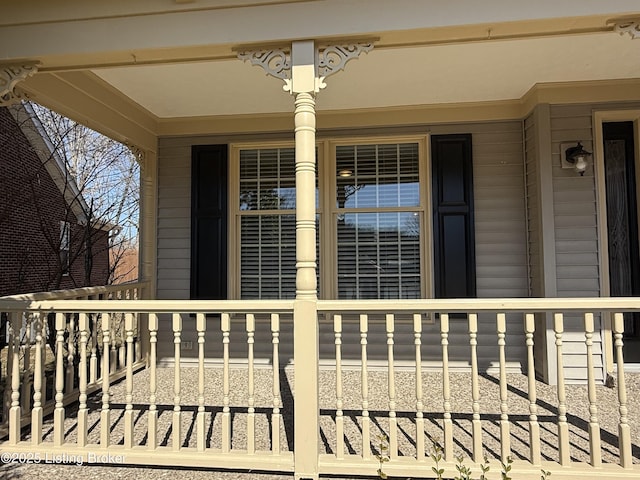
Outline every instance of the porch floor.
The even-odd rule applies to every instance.
[[[69,478],[97,473],[101,478],[180,479],[211,478],[211,471],[117,466],[31,465],[12,465],[0,466],[4,478]],[[529,450],[529,406],[526,375],[508,374],[508,402],[512,455],[515,460],[527,458]],[[395,378],[399,457],[416,455],[415,382],[413,371],[396,371]],[[589,462],[589,407],[586,385],[566,385],[572,461]],[[455,449],[466,457],[471,455],[471,374],[451,373],[451,401]],[[485,375],[480,378],[481,412],[485,453],[491,459],[498,458],[500,450],[500,402],[498,377]],[[360,371],[344,370],[345,455],[362,453],[362,442],[360,418],[362,405]],[[601,429],[602,457],[604,463],[616,463],[618,456],[618,414],[617,389],[598,386],[598,419]],[[557,389],[537,381],[538,411],[543,461],[557,461]],[[271,417],[273,405],[272,372],[269,368],[255,368],[256,450],[271,449]],[[423,372],[425,427],[425,443],[429,454],[433,440],[442,440],[442,374],[434,372]],[[335,371],[320,370],[320,453],[335,453]],[[246,450],[247,408],[234,405],[248,405],[246,367],[231,369],[232,449]],[[388,387],[386,371],[370,370],[368,374],[369,392],[369,409],[372,422],[372,450],[377,453],[376,435],[388,432]],[[206,369],[205,394],[208,432],[207,447],[220,448],[220,421],[222,410],[222,368],[212,367]],[[196,448],[195,423],[197,408],[197,368],[183,367],[181,371],[182,446]],[[158,440],[161,446],[171,445],[171,423],[174,399],[174,368],[159,368],[157,376]],[[282,451],[293,451],[293,394],[295,386],[291,366],[280,370],[283,423],[280,433],[280,443]],[[142,370],[134,375],[135,445],[146,445],[149,390],[149,370]],[[634,463],[640,463],[640,374],[627,373],[626,377],[628,398],[628,417],[630,423]],[[120,381],[111,387],[111,442],[115,445],[124,443],[125,381]],[[98,444],[102,392],[98,391],[89,397],[89,443]],[[291,479],[292,474],[259,473],[261,466],[257,463],[253,472],[216,471],[213,478],[227,479]],[[65,442],[76,442],[76,404],[66,409]],[[44,428],[45,442],[52,441],[53,428],[52,418],[46,418]],[[25,429],[21,440],[28,440],[30,433]]]

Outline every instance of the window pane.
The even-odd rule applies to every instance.
[[[338,208],[366,208],[420,206],[419,189],[419,151],[417,142],[408,144],[360,145],[336,147],[337,185],[336,199]]]
[[[295,294],[295,215],[243,215],[241,219],[241,237],[240,241],[241,259],[241,298],[263,299],[268,298],[293,298]],[[291,279],[293,279],[293,288],[291,288]]]
[[[384,213],[349,213],[337,217],[338,247],[338,296],[345,299],[404,298],[421,298],[420,281],[420,233],[419,217],[413,212],[386,212]]]
[[[295,208],[295,152],[293,148],[276,148],[270,149],[240,150],[240,211],[255,210],[286,210]]]
[[[240,175],[241,179],[254,179],[258,177],[258,150],[242,150],[240,153]]]
[[[296,243],[295,220],[296,193],[295,172],[295,148],[285,148],[244,149],[239,152],[240,191],[239,198],[240,226],[240,297],[248,299],[291,298],[295,297],[296,261]],[[316,178],[316,206],[319,201],[319,195]],[[319,257],[319,246],[315,252]],[[319,232],[319,219],[316,226]]]

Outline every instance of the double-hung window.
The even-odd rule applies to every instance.
[[[295,153],[292,147],[286,148],[260,148],[239,150],[239,205],[240,298],[261,299],[294,298],[295,294],[296,261],[295,220]]]
[[[423,206],[420,177],[420,147],[418,142],[396,143],[340,144],[335,146],[336,184],[335,228],[337,243],[337,299],[382,299],[421,298],[423,294],[422,256]]]
[[[425,213],[427,206],[425,191],[427,180],[425,162],[426,138],[419,138],[354,141],[319,141],[316,195],[318,242],[318,274],[319,296],[323,298],[356,299],[394,299],[423,298],[429,290],[428,281],[425,275],[426,249]],[[233,146],[232,164],[236,165],[234,210],[236,243],[234,247],[237,276],[232,287],[233,297],[246,299],[291,298],[295,296],[296,259],[295,212],[296,199],[295,182],[295,151],[293,146],[250,146]]]

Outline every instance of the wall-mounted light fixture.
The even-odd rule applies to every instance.
[[[353,175],[353,171],[349,169],[343,169],[339,171],[338,174],[341,177],[350,177]]]
[[[592,153],[585,150],[580,141],[578,141],[576,145],[572,144],[562,144],[561,148],[562,168],[572,168],[582,176],[586,170],[588,165],[588,160]]]

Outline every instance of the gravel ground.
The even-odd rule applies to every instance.
[[[261,472],[258,464],[254,472],[235,472],[191,469],[131,467],[127,466],[19,465],[0,466],[2,479],[61,479],[92,475],[107,479],[125,478],[140,479],[170,478],[174,480],[208,478],[225,480],[240,479],[292,479],[292,475]],[[526,376],[517,374],[508,374],[508,411],[511,424],[512,453],[515,459],[527,459],[529,445],[529,405]],[[415,436],[415,377],[413,372],[398,370],[395,377],[399,456],[416,455]],[[451,407],[456,451],[468,456],[470,452],[472,403],[470,374],[451,373]],[[586,385],[566,385],[572,461],[585,461],[589,459],[588,436],[589,408]],[[360,371],[344,370],[343,375],[344,392],[345,454],[362,453],[361,417],[362,401]],[[480,401],[485,452],[490,458],[498,458],[500,449],[498,421],[500,417],[499,379],[487,374],[480,379]],[[603,462],[615,463],[618,456],[617,436],[619,416],[616,388],[597,387],[598,420],[600,424]],[[257,368],[255,372],[256,450],[271,449],[270,427],[273,405],[273,372],[266,368]],[[536,382],[543,460],[557,461],[557,388]],[[442,440],[442,374],[426,371],[422,377],[426,446],[431,449],[431,439]],[[246,449],[247,408],[248,392],[246,368],[231,368],[232,449]],[[206,369],[205,384],[207,447],[220,448],[222,389],[222,368],[212,367]],[[336,453],[335,419],[336,411],[335,372],[322,370],[320,380],[321,413],[320,453]],[[180,441],[183,447],[196,447],[195,420],[197,405],[197,368],[181,368],[182,431]],[[372,424],[372,444],[377,433],[388,434],[388,384],[386,371],[370,371],[368,375],[369,407]],[[172,445],[171,422],[174,398],[174,369],[158,369],[157,403],[159,412],[158,439],[161,445]],[[149,396],[149,370],[143,370],[135,374],[133,396],[136,445],[145,445],[147,440],[147,407]],[[294,385],[293,371],[288,367],[280,372],[283,422],[280,429],[280,445],[283,450],[293,450],[292,415]],[[640,461],[640,374],[627,374],[628,412],[635,464]],[[111,386],[111,444],[120,444],[124,437],[125,381]],[[101,391],[89,397],[89,443],[99,443]],[[77,435],[74,406],[66,411],[65,441],[74,443]],[[45,442],[53,440],[52,419],[46,419],[44,428]],[[30,436],[25,430],[23,440]]]

